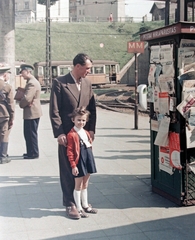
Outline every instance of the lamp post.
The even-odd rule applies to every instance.
[[[50,0],[47,0],[46,3],[46,68],[45,77],[46,93],[48,92],[51,85],[52,78],[51,73],[51,43],[50,26]]]

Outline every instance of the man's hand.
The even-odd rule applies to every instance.
[[[90,136],[92,140],[93,142],[95,138],[95,136],[93,131],[89,131]]]
[[[32,106],[34,102],[34,97],[32,101],[28,106],[31,107]]]
[[[13,120],[9,120],[8,125],[8,129],[11,129],[13,125]]]
[[[62,134],[58,136],[57,140],[60,145],[64,145],[66,148],[67,142],[66,135],[64,134]]]

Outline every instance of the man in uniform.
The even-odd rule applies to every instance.
[[[92,89],[91,83],[86,77],[90,72],[92,65],[92,61],[87,54],[79,53],[73,60],[73,69],[71,72],[64,76],[59,77],[53,80],[53,84],[51,92],[50,103],[50,117],[54,135],[55,138],[57,138],[59,146],[58,151],[59,158],[60,178],[61,186],[63,194],[63,205],[66,206],[66,212],[69,217],[75,219],[79,219],[80,216],[76,208],[73,196],[74,184],[74,180],[71,169],[70,164],[67,157],[66,148],[66,142],[67,144],[66,136],[73,126],[70,115],[74,109],[81,106],[85,106],[90,113],[90,117],[85,127],[85,129],[89,131],[92,139],[94,139],[95,128],[96,122],[96,107],[94,95]]]
[[[9,71],[10,67],[6,64],[0,63],[0,164],[8,163],[11,161],[8,157],[7,153],[8,147],[8,141],[10,130],[13,124],[14,114],[14,110],[15,106],[14,101],[14,97],[13,90],[10,84],[6,83],[7,79],[7,71]]]
[[[25,64],[20,65],[20,73],[25,80],[27,80],[24,91],[24,95],[20,101],[19,100],[19,104],[20,108],[23,108],[24,130],[24,136],[26,143],[26,148],[27,152],[23,154],[24,159],[32,159],[39,158],[38,137],[38,127],[40,118],[42,115],[41,104],[40,100],[41,88],[39,81],[32,75],[33,67],[33,66]]]

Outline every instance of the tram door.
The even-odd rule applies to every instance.
[[[105,65],[106,81],[107,82],[109,83],[110,81],[110,65]]]
[[[108,82],[112,83],[113,81],[116,82],[116,65],[106,65],[106,77]]]

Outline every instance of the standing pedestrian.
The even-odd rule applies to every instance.
[[[23,112],[24,126],[23,125],[24,136],[26,143],[26,148],[27,152],[23,154],[24,159],[32,159],[39,158],[38,136],[38,127],[40,118],[42,115],[41,104],[40,100],[41,88],[39,81],[32,75],[33,67],[33,66],[25,64],[20,65],[20,73],[25,80],[27,80],[24,91],[24,95],[19,102],[20,109],[21,108],[23,108]]]
[[[12,160],[10,159],[9,159],[7,154],[8,146],[8,142],[10,131],[13,125],[15,107],[13,90],[11,85],[7,83],[7,71],[9,71],[10,67],[6,64],[0,63],[0,164],[8,163]]]
[[[71,115],[72,122],[74,123],[74,127],[71,130],[67,135],[67,155],[72,169],[72,173],[75,179],[75,186],[73,194],[77,209],[81,217],[84,218],[88,217],[87,213],[91,213],[96,214],[98,210],[93,208],[88,204],[88,193],[87,191],[90,174],[97,172],[95,163],[92,151],[92,140],[88,131],[84,130],[83,128],[86,124],[89,118],[90,113],[84,107],[80,107],[75,110]]]
[[[109,18],[109,22],[113,22],[113,15],[114,14],[110,13]]]
[[[71,72],[64,76],[61,76],[53,80],[53,83],[51,91],[50,104],[50,117],[53,130],[54,136],[58,141],[58,152],[59,160],[60,178],[61,186],[63,194],[63,205],[66,206],[66,213],[70,218],[79,219],[80,215],[75,205],[73,194],[74,186],[75,186],[74,179],[68,158],[67,157],[67,151],[66,147],[67,141],[66,136],[71,129],[74,125],[71,119],[70,115],[73,111],[75,109],[81,106],[85,106],[90,113],[89,120],[85,126],[85,129],[89,131],[92,140],[94,140],[95,129],[96,121],[96,107],[94,95],[92,89],[91,83],[86,77],[90,72],[92,65],[92,61],[89,56],[83,53],[79,53],[73,60],[73,68]]]

